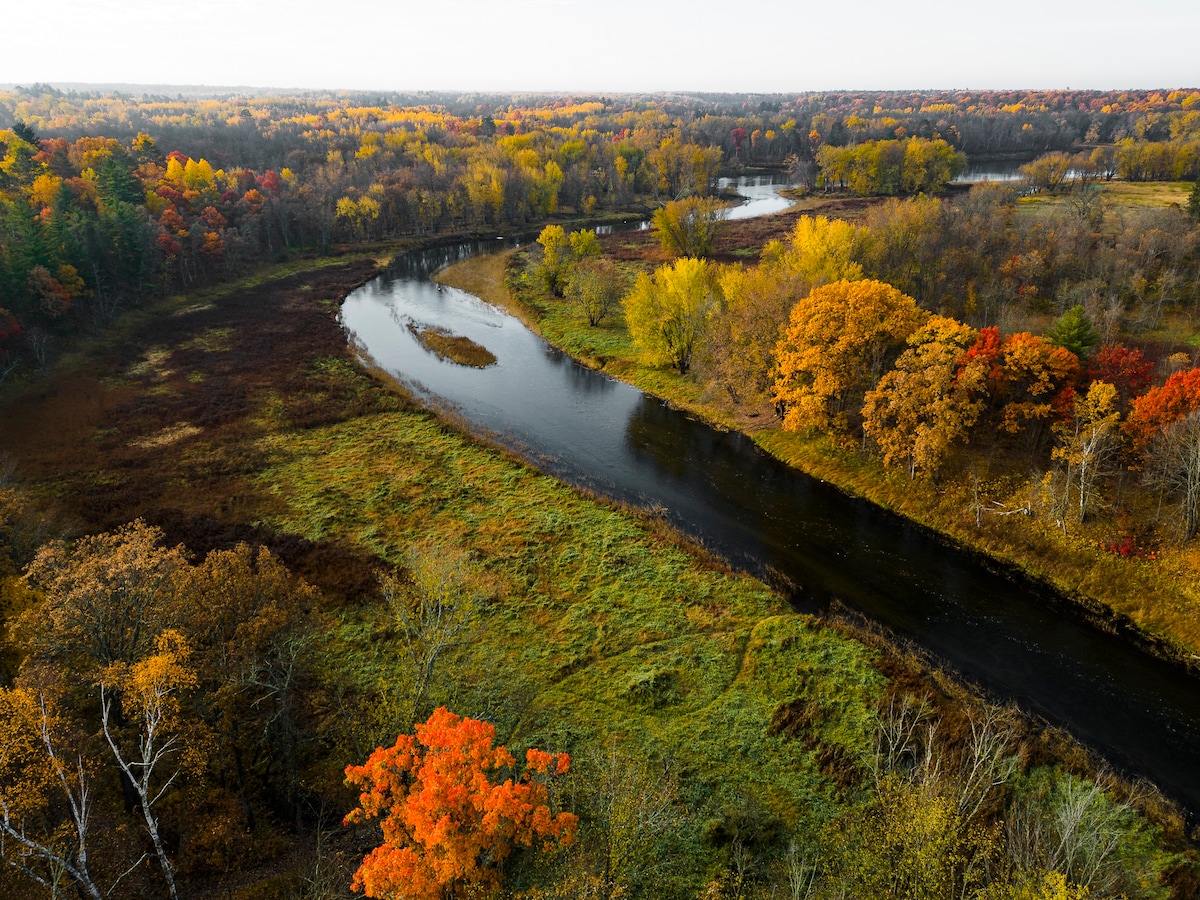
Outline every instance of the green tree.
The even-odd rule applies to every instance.
[[[1188,205],[1187,209],[1190,217],[1196,222],[1200,222],[1200,178],[1198,178],[1193,185],[1189,195]]]
[[[1082,305],[1075,305],[1069,309],[1052,324],[1046,333],[1046,337],[1050,344],[1068,350],[1076,355],[1081,361],[1087,359],[1092,349],[1096,347],[1100,340],[1100,336]]]
[[[670,365],[684,375],[688,372],[697,346],[706,333],[709,316],[718,298],[714,268],[701,259],[684,257],[667,266],[662,266],[651,275],[642,274],[623,301],[628,330],[643,359],[650,365]]]
[[[572,267],[565,292],[566,297],[574,302],[584,314],[589,326],[597,326],[617,308],[627,289],[627,279],[616,264],[605,258],[589,258],[580,261]]]
[[[469,559],[461,550],[433,545],[413,547],[408,553],[407,564],[402,576],[386,575],[381,578],[382,591],[408,652],[412,687],[411,720],[420,719],[426,693],[431,683],[437,663],[443,654],[467,639],[475,624],[484,595]]]
[[[653,213],[652,222],[664,250],[680,257],[707,258],[711,253],[721,225],[724,221],[724,213],[720,203],[715,198],[690,197],[682,200],[672,201]]]

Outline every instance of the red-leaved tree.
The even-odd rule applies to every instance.
[[[351,885],[369,896],[403,900],[437,900],[462,896],[472,886],[495,886],[499,881],[501,865],[517,845],[530,846],[540,840],[543,851],[572,842],[578,817],[564,811],[553,815],[549,806],[548,780],[567,771],[569,756],[528,749],[524,772],[514,781],[515,760],[504,746],[493,747],[494,727],[486,722],[460,717],[442,707],[415,728],[416,735],[400,735],[392,748],[377,748],[363,766],[347,766],[347,783],[361,788],[360,806],[345,817],[345,825],[380,817],[385,842],[366,856]]]
[[[1200,367],[1172,374],[1163,385],[1152,389],[1132,401],[1131,410],[1124,427],[1135,450],[1144,451],[1154,438],[1169,426],[1200,409]]]

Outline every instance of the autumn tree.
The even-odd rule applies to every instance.
[[[1119,397],[1115,386],[1101,381],[1090,384],[1085,395],[1076,395],[1072,418],[1054,425],[1057,443],[1052,455],[1065,465],[1065,503],[1069,506],[1074,491],[1078,522],[1084,522],[1093,504],[1097,490],[1097,481],[1109,471],[1110,464],[1119,446]]]
[[[540,232],[537,243],[541,249],[540,260],[535,271],[546,293],[552,296],[561,296],[566,282],[567,272],[570,261],[570,245],[565,231],[560,225],[548,225]]]
[[[705,344],[697,366],[736,402],[761,402],[768,399],[773,381],[774,352],[795,297],[806,291],[806,283],[786,266],[766,262],[754,267],[730,266],[720,269],[718,275],[720,300],[709,319],[709,338]]]
[[[582,260],[600,257],[602,253],[594,231],[583,229],[568,234],[560,225],[548,225],[540,232],[537,243],[540,248],[540,257],[534,270],[534,274],[544,292],[554,297],[562,297],[569,283],[574,266]]]
[[[57,705],[47,691],[20,686],[10,689],[0,688],[0,858],[35,882],[56,893],[65,877],[72,880],[83,895],[99,900],[104,896],[91,869],[91,820],[94,810],[94,784],[82,752],[64,751],[63,743],[72,746],[74,737],[57,715]]]
[[[547,850],[572,843],[577,823],[574,814],[551,811],[550,780],[568,771],[569,756],[529,749],[523,773],[514,779],[516,760],[504,746],[493,746],[495,728],[486,722],[460,717],[441,706],[410,735],[401,734],[392,748],[377,748],[364,765],[346,767],[347,783],[361,788],[360,805],[344,818],[347,825],[379,818],[385,842],[366,856],[353,878],[353,887],[369,896],[401,900],[440,900],[447,897],[463,897],[476,888],[494,888],[500,883],[502,864],[519,845]]]
[[[109,748],[127,782],[133,787],[148,835],[170,896],[174,900],[179,896],[174,870],[165,848],[155,807],[181,772],[178,766],[169,774],[164,771],[185,748],[179,734],[179,694],[195,685],[196,678],[188,663],[190,651],[179,632],[167,629],[156,638],[154,653],[130,666],[118,662],[105,671],[100,685],[102,730]],[[119,726],[113,715],[113,687],[123,697],[126,717],[133,721],[137,747],[133,752],[122,746]]]
[[[595,327],[605,320],[619,307],[621,299],[627,291],[627,279],[616,264],[604,258],[585,258],[572,267],[564,295],[573,302],[583,314],[590,326]]]
[[[685,257],[658,269],[651,275],[641,274],[631,291],[622,302],[630,335],[643,358],[650,365],[670,365],[684,375],[688,372],[698,345],[705,335],[709,315],[718,300],[715,268],[703,260]]]
[[[1054,192],[1067,184],[1074,160],[1071,154],[1059,150],[1043,155],[1019,168],[1030,190],[1035,191],[1047,190]]]
[[[983,852],[981,835],[968,830],[949,798],[893,775],[882,779],[871,803],[838,821],[826,836],[831,871],[829,877],[842,896],[908,898],[912,900],[937,900],[970,895],[982,884],[982,872],[969,866],[970,856]]]
[[[442,655],[467,638],[476,624],[484,596],[472,563],[463,551],[451,547],[427,545],[413,547],[407,555],[406,565],[400,574],[387,574],[381,577],[381,590],[407,652],[411,687],[411,720],[419,717],[438,662]]]
[[[1133,400],[1124,428],[1135,450],[1143,450],[1156,435],[1169,425],[1200,409],[1200,368],[1191,368],[1171,375],[1163,385],[1152,389]]]
[[[931,900],[973,896],[988,883],[987,870],[993,868],[998,847],[992,828],[982,827],[989,810],[999,804],[1005,786],[1020,769],[1004,715],[992,709],[968,716],[968,729],[949,746],[939,732],[941,724],[926,700],[904,695],[892,697],[878,716],[869,792],[865,802],[836,819],[827,830],[828,868],[827,885],[831,896],[927,898]]]
[[[254,548],[242,543],[230,549],[212,551],[197,565],[189,568],[179,599],[177,619],[192,648],[191,667],[198,681],[192,705],[211,732],[215,746],[208,760],[209,771],[239,800],[247,828],[257,824],[252,800],[263,791],[283,796],[298,813],[300,796],[298,751],[302,741],[301,705],[309,666],[313,614],[319,602],[319,593],[291,571],[264,547]],[[282,791],[272,779],[283,778]]]
[[[871,208],[866,215],[864,248],[861,252],[864,271],[867,276],[889,283],[932,310],[941,300],[938,287],[945,275],[947,233],[945,225],[947,204],[935,198],[919,196],[908,200],[892,199]]]
[[[792,232],[791,239],[787,244],[773,243],[764,250],[763,261],[796,277],[811,286],[842,280],[857,280],[863,278],[863,268],[858,258],[865,248],[866,233],[862,228],[840,219],[830,219],[824,216],[801,216]]]
[[[1042,768],[1032,771],[1015,792],[1004,821],[1005,853],[1016,872],[1018,887],[1022,880],[1060,886],[1058,890],[1013,894],[1019,898],[1133,897],[1158,898],[1169,895],[1161,881],[1164,868],[1169,865],[1165,852],[1150,849],[1153,829],[1130,805],[1107,793],[1101,785],[1067,773]]]
[[[846,430],[850,414],[859,412],[865,392],[874,386],[900,352],[908,338],[929,316],[909,297],[882,281],[839,281],[815,288],[793,307],[785,334],[776,347],[777,374],[772,397],[783,409],[784,427],[790,431],[808,428]]]
[[[975,330],[953,319],[934,315],[908,338],[908,347],[897,360],[895,365],[866,396],[863,411],[863,429],[881,450],[885,465],[906,461],[911,478],[918,472],[935,476],[954,443],[965,440],[983,405],[984,381],[978,368],[963,368],[960,364],[963,354],[978,336]]]
[[[1194,368],[1173,374],[1162,386],[1152,389],[1134,400],[1124,427],[1135,451],[1140,453],[1148,479],[1161,490],[1178,497],[1180,503],[1179,514],[1182,537],[1189,540],[1200,528],[1200,369]]]
[[[1053,346],[1043,338],[1024,332],[1001,336],[997,327],[982,328],[978,338],[963,357],[963,366],[980,366],[987,371],[987,413],[980,421],[999,431],[1015,435],[1024,433],[1031,448],[1037,448],[1047,427],[1055,420],[1070,415],[1074,394],[1074,386],[1079,370],[1079,359],[1067,349]]]
[[[1084,383],[1103,381],[1113,385],[1117,390],[1121,408],[1126,408],[1133,398],[1141,394],[1150,386],[1155,364],[1145,358],[1141,350],[1116,344],[1103,344],[1087,360],[1082,379]]]
[[[21,628],[26,629],[34,648],[51,657],[80,654],[96,667],[133,662],[143,656],[161,630],[169,625],[174,614],[173,599],[187,564],[181,548],[161,548],[162,531],[138,520],[115,531],[81,538],[73,544],[57,541],[44,545],[28,568],[26,579],[45,596],[43,603],[23,615]]]
[[[721,225],[724,221],[724,213],[719,201],[713,198],[701,197],[690,197],[681,200],[671,201],[653,212],[652,222],[662,247],[665,251],[679,257],[706,258],[711,254]]]
[[[816,162],[820,170],[818,184],[846,189],[862,196],[939,191],[965,169],[967,159],[944,140],[912,137],[905,140],[887,140],[867,141],[847,146],[835,146],[830,143],[821,146],[816,155]]]

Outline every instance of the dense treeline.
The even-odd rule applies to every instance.
[[[650,305],[645,292],[633,291],[624,302],[631,334],[649,356],[684,371],[679,355],[653,353],[660,344],[684,341],[700,377],[741,402],[776,404],[786,429],[818,429],[876,448],[886,465],[904,465],[912,475],[938,476],[950,462],[957,478],[1026,472],[1035,492],[1062,527],[1087,519],[1093,504],[1110,508],[1120,494],[1125,527],[1149,539],[1155,506],[1122,471],[1141,470],[1150,496],[1160,492],[1177,503],[1161,522],[1161,535],[1191,537],[1199,523],[1187,434],[1200,408],[1192,389],[1198,372],[1191,348],[1138,341],[1174,314],[1192,315],[1200,298],[1200,231],[1185,211],[1175,208],[1049,216],[1020,216],[1010,188],[984,184],[955,202],[924,198],[875,205],[860,224],[802,216],[789,243],[767,246],[759,266],[690,273],[688,287],[672,293],[660,287],[656,298],[688,297],[690,332],[681,331],[668,311]],[[655,283],[678,283],[685,259],[654,274]]]
[[[288,95],[267,97],[181,98],[68,93],[37,84],[0,95],[0,376],[25,363],[42,366],[64,333],[111,319],[118,309],[143,297],[229,276],[253,263],[311,247],[323,252],[334,242],[377,241],[456,230],[514,228],[563,212],[579,215],[652,206],[668,200],[709,194],[718,171],[748,165],[786,166],[799,183],[886,195],[936,191],[963,168],[964,152],[1030,154],[1087,142],[1118,142],[1105,156],[1106,172],[1131,180],[1195,177],[1200,93],[848,94],[754,97],[561,98],[557,97]]]
[[[154,134],[162,143],[184,145],[222,167],[238,163],[255,168],[289,166],[283,155],[298,149],[306,132],[340,133],[345,127],[384,127],[389,109],[413,108],[444,112],[456,120],[486,119],[518,131],[534,121],[555,128],[579,123],[586,129],[602,127],[608,115],[626,110],[660,117],[679,126],[685,141],[721,148],[727,158],[743,162],[779,162],[792,153],[810,157],[821,143],[839,146],[911,136],[945,139],[970,156],[1006,154],[1033,156],[1051,150],[1066,150],[1078,143],[1109,144],[1129,138],[1158,142],[1194,135],[1200,124],[1200,91],[977,91],[843,92],[761,95],[685,94],[569,98],[537,94],[505,95],[458,93],[287,93],[258,98],[239,95],[186,97],[170,87],[135,97],[97,92],[61,91],[44,84],[1,94],[0,128],[21,120],[68,139],[98,133],[129,141],[140,131]],[[353,110],[376,117],[363,124]]]
[[[487,115],[464,120],[439,110],[338,107],[291,118],[268,106],[265,122],[235,113],[220,128],[214,162],[197,152],[163,148],[145,131],[123,141],[112,137],[43,137],[22,120],[0,135],[0,352],[4,374],[25,358],[42,365],[55,338],[89,323],[105,323],[123,305],[148,295],[210,281],[305,246],[324,251],[334,241],[371,241],[454,230],[511,227],[546,218],[565,207],[578,214],[623,207],[661,197],[708,194],[723,158],[719,148],[682,141],[677,126],[657,111],[626,111],[605,117],[603,131],[584,126],[603,106],[597,102],[567,109],[517,110],[500,125]],[[241,152],[275,127],[287,134],[287,150],[274,155],[274,166],[248,167],[244,159],[265,160],[259,152]],[[190,131],[191,144],[206,146],[205,136]]]

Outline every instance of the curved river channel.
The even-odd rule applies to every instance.
[[[760,575],[774,569],[800,587],[794,604],[804,611],[821,612],[834,600],[874,620],[1001,698],[1068,729],[1127,773],[1148,777],[1186,808],[1193,820],[1200,815],[1200,680],[1087,623],[1071,605],[1026,580],[1002,575],[903,519],[780,464],[740,434],[717,431],[620,382],[581,366],[528,331],[518,320],[459,290],[438,287],[428,276],[449,262],[506,246],[498,240],[416,252],[399,259],[391,270],[348,296],[342,310],[344,326],[361,349],[432,408],[453,413],[469,429],[521,454],[538,468],[565,481],[623,501],[661,509],[669,521],[739,567]],[[439,325],[489,348],[498,363],[483,370],[443,362],[419,346],[407,325]]]

